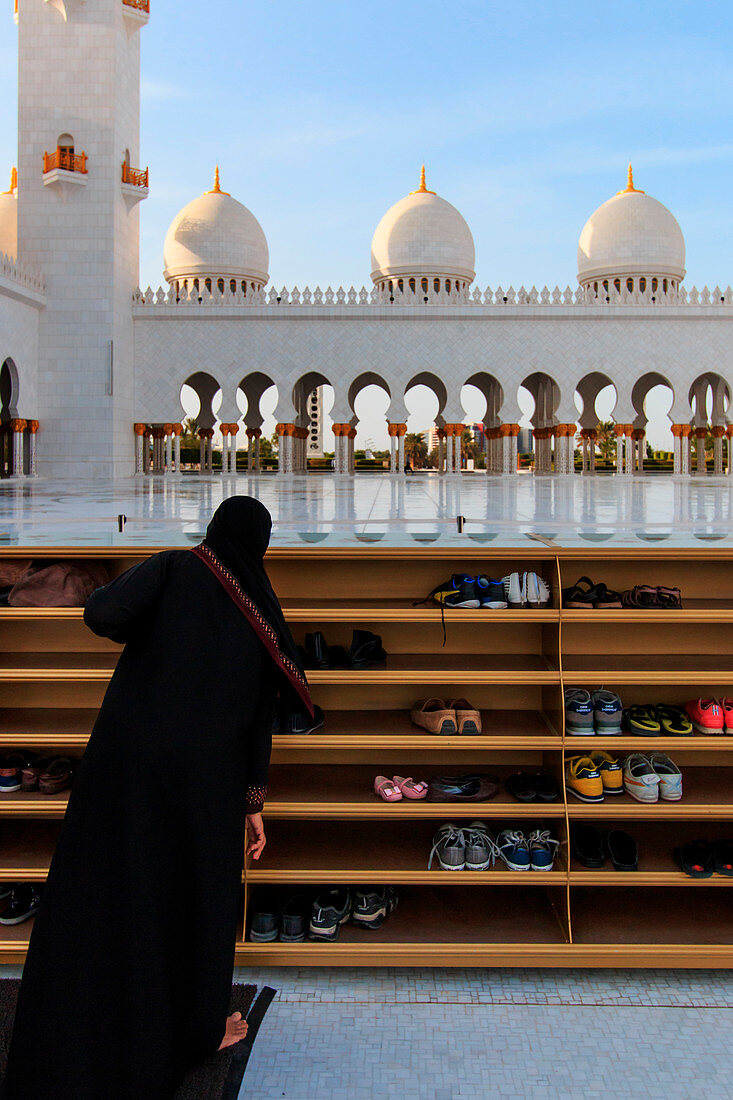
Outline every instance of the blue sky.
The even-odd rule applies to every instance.
[[[272,280],[277,286],[367,283],[371,235],[384,210],[415,186],[421,161],[427,164],[428,184],[460,209],[475,235],[478,285],[574,285],[577,237],[590,212],[625,183],[626,162],[633,160],[636,183],[671,208],[687,237],[688,286],[733,283],[733,135],[732,4],[712,0],[701,3],[617,0],[611,5],[570,2],[509,4],[487,0],[345,3],[293,0],[151,0],[151,22],[142,31],[142,163],[151,169],[151,195],[142,207],[141,283],[156,286],[162,281],[162,244],[168,224],[181,206],[210,186],[215,162],[221,165],[222,186],[254,211],[269,238]],[[0,93],[7,108],[0,119],[0,165],[15,163],[16,31],[9,9],[0,41]]]

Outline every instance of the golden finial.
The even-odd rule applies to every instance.
[[[420,178],[420,187],[416,190],[409,193],[414,194],[425,193],[433,194],[437,193],[426,188],[426,172],[424,163],[421,167]]]
[[[215,170],[214,185],[213,189],[204,194],[220,194],[229,195],[229,192],[223,192],[220,187],[220,180],[219,167],[220,166],[216,165]]]
[[[14,165],[11,169],[10,183],[10,187],[7,191],[2,193],[8,194],[12,194],[16,190],[18,185],[17,178],[17,169]]]
[[[640,189],[634,187],[632,163],[629,163],[627,173],[627,185],[624,190],[617,192],[617,194],[634,193],[645,193]]]

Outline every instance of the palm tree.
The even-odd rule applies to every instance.
[[[427,457],[428,451],[423,436],[417,433],[409,433],[405,435],[404,444],[404,453],[406,462],[409,461],[413,467],[423,468]]]
[[[598,432],[596,444],[603,459],[610,462],[614,462],[616,454],[616,445],[615,424],[611,421],[606,421],[598,423],[597,432]]]
[[[181,446],[185,448],[191,448],[199,445],[198,428],[198,424],[195,418],[187,417],[183,423],[183,431],[181,437]]]

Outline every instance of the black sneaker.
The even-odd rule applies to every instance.
[[[477,590],[476,578],[466,574],[454,574],[449,581],[443,582],[435,587],[423,600],[415,602],[414,606],[425,603],[430,599],[446,608],[455,608],[476,609],[480,607],[481,603]]]
[[[249,939],[253,942],[272,942],[277,940],[280,919],[279,906],[274,896],[264,896],[257,899],[252,907],[252,914]]]
[[[398,898],[395,888],[388,886],[372,890],[364,889],[355,889],[353,893],[354,901],[352,916],[352,923],[358,926],[375,930],[381,928],[386,918],[394,911],[398,903]]]
[[[310,940],[327,941],[335,941],[339,936],[340,925],[347,923],[351,915],[352,904],[350,892],[347,887],[337,887],[326,891],[316,897],[313,903],[309,928],[309,936]]]
[[[313,719],[309,714],[300,712],[292,713],[285,710],[276,710],[273,719],[271,731],[273,735],[307,735],[323,727],[324,723],[324,712],[319,706],[315,705]]]
[[[0,915],[0,924],[7,925],[15,925],[20,924],[32,917],[36,912],[40,904],[41,897],[40,888],[32,884],[16,884],[11,892],[9,904],[5,907]]]
[[[303,894],[292,896],[286,903],[283,908],[280,920],[280,941],[286,943],[297,943],[305,941],[307,935],[309,918],[311,911],[311,896]]]

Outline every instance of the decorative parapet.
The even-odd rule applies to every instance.
[[[650,289],[630,291],[611,288],[598,294],[590,287],[529,289],[512,287],[480,290],[414,292],[362,287],[311,289],[248,289],[246,295],[238,285],[233,291],[225,279],[213,280],[209,289],[202,278],[200,286],[192,285],[186,288],[137,289],[133,295],[133,305],[141,307],[161,306],[188,307],[230,306],[283,309],[297,307],[332,309],[369,307],[418,309],[432,306],[489,307],[546,307],[550,308],[634,306],[660,308],[687,306],[706,306],[726,309],[733,307],[733,289],[729,286],[724,290],[717,286],[713,290],[681,287],[666,294],[656,293]]]
[[[38,305],[45,304],[45,283],[41,275],[32,268],[19,263],[6,254],[0,253],[0,293],[23,300],[29,300]]]

